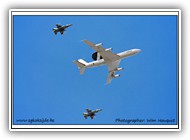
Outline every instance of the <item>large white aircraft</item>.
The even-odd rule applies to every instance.
[[[80,74],[83,74],[86,68],[96,67],[98,66],[105,65],[105,63],[108,67],[109,75],[108,73],[107,84],[108,84],[113,80],[111,79],[116,78],[120,77],[120,74],[115,74],[115,72],[123,70],[123,68],[118,68],[119,64],[121,60],[122,59],[136,54],[140,52],[142,50],[138,49],[133,49],[116,54],[115,54],[111,52],[112,48],[105,49],[102,47],[102,43],[96,44],[93,43],[87,40],[83,40],[86,44],[93,48],[96,52],[92,55],[92,57],[95,61],[90,62],[88,63],[82,59],[76,60],[74,62],[78,67],[80,71]]]

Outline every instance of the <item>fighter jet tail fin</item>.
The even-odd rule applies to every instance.
[[[53,31],[55,34],[56,35],[57,34],[57,30],[55,29],[53,29]]]
[[[86,66],[88,63],[82,59],[78,59],[80,60],[73,61],[78,67],[79,71],[80,69],[80,74],[83,74],[86,68]]]

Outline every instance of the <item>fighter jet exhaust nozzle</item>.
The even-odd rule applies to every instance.
[[[117,68],[116,71],[120,71],[124,69],[122,68]]]

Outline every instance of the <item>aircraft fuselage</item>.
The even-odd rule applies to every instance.
[[[58,32],[65,31],[65,29],[73,25],[71,24],[66,24],[68,25],[57,27],[58,28],[53,28],[54,31]]]
[[[55,30],[60,31],[64,31],[66,28],[64,26],[57,28],[52,28]]]
[[[109,60],[106,61],[103,59],[98,60],[90,62],[84,67],[89,68],[90,68],[99,66],[104,65],[108,63],[114,62],[122,59],[136,54],[142,50],[138,49],[130,49],[132,50],[125,51],[117,54],[119,57],[119,59],[112,60],[108,61]]]
[[[96,114],[97,113],[100,111],[102,111],[102,109],[98,109],[91,111],[90,109],[88,112],[84,112],[83,115],[85,118],[86,119],[89,117],[91,117],[92,120],[93,118]]]

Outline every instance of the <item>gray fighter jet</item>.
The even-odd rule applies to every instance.
[[[84,112],[83,115],[86,120],[89,116],[92,120],[94,118],[95,114],[99,112],[100,111],[102,111],[102,109],[98,109],[94,110],[86,109],[87,112]]]
[[[56,24],[57,28],[53,28],[53,30],[55,34],[56,35],[59,31],[61,34],[61,36],[64,32],[65,31],[67,30],[65,29],[69,27],[72,26],[72,24],[68,24],[64,26],[60,25],[61,24]]]

